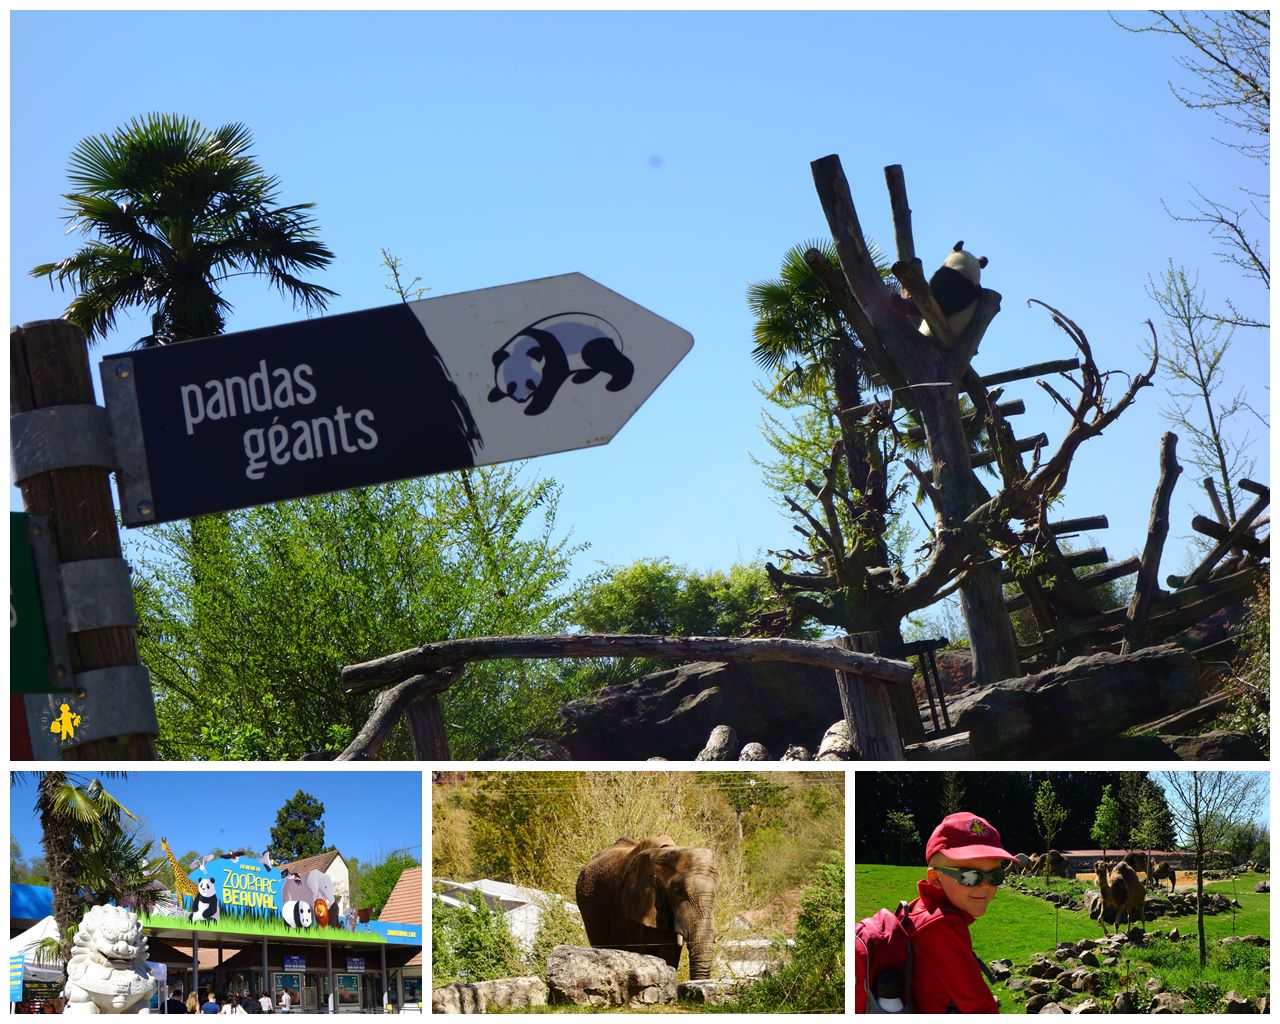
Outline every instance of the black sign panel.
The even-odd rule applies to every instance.
[[[482,440],[469,409],[418,318],[406,304],[392,306],[107,357],[101,366],[109,404],[122,387],[132,385],[146,462],[136,473],[146,479],[122,501],[126,523],[159,522],[471,466]]]

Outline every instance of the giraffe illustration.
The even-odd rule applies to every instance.
[[[174,892],[179,909],[183,908],[183,898],[189,896],[194,900],[199,894],[196,884],[192,882],[176,859],[165,838],[161,837],[161,846],[173,868],[174,880]]]

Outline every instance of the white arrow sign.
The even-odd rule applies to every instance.
[[[691,334],[580,274],[576,273],[106,357],[100,367],[116,442],[123,520],[129,525],[153,523],[359,486],[602,444],[611,439],[692,347]]]

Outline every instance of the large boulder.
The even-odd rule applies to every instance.
[[[676,998],[675,970],[659,957],[616,950],[557,945],[548,957],[547,974],[551,1002],[588,1006],[621,1007],[644,1007],[674,1002]]]
[[[951,707],[951,717],[958,732],[969,732],[974,758],[1011,759],[1064,756],[1086,743],[1114,735],[1154,717],[1194,705],[1201,699],[1195,658],[1176,646],[1166,645],[1123,656],[1105,653],[1078,658],[1036,674],[977,688],[957,699]]]
[[[729,725],[740,737],[779,752],[798,742],[811,742],[843,715],[832,670],[778,661],[744,664],[702,663],[686,664],[609,687],[587,698],[567,704],[559,713],[565,731],[557,743],[574,760],[643,760],[655,755],[675,760],[690,760],[703,749],[716,726]]]
[[[436,989],[432,992],[432,1013],[484,1013],[496,1010],[508,1010],[548,1005],[548,987],[538,976],[529,976],[492,980],[470,984],[456,983]]]
[[[679,984],[677,993],[679,1000],[710,1005],[721,1005],[737,998],[743,990],[751,985],[755,979],[749,978],[723,978],[719,979],[688,980]]]

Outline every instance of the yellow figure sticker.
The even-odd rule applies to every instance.
[[[61,714],[51,722],[50,731],[57,734],[64,742],[74,738],[75,728],[81,725],[81,716],[71,711],[68,704],[64,703],[61,706]]]

